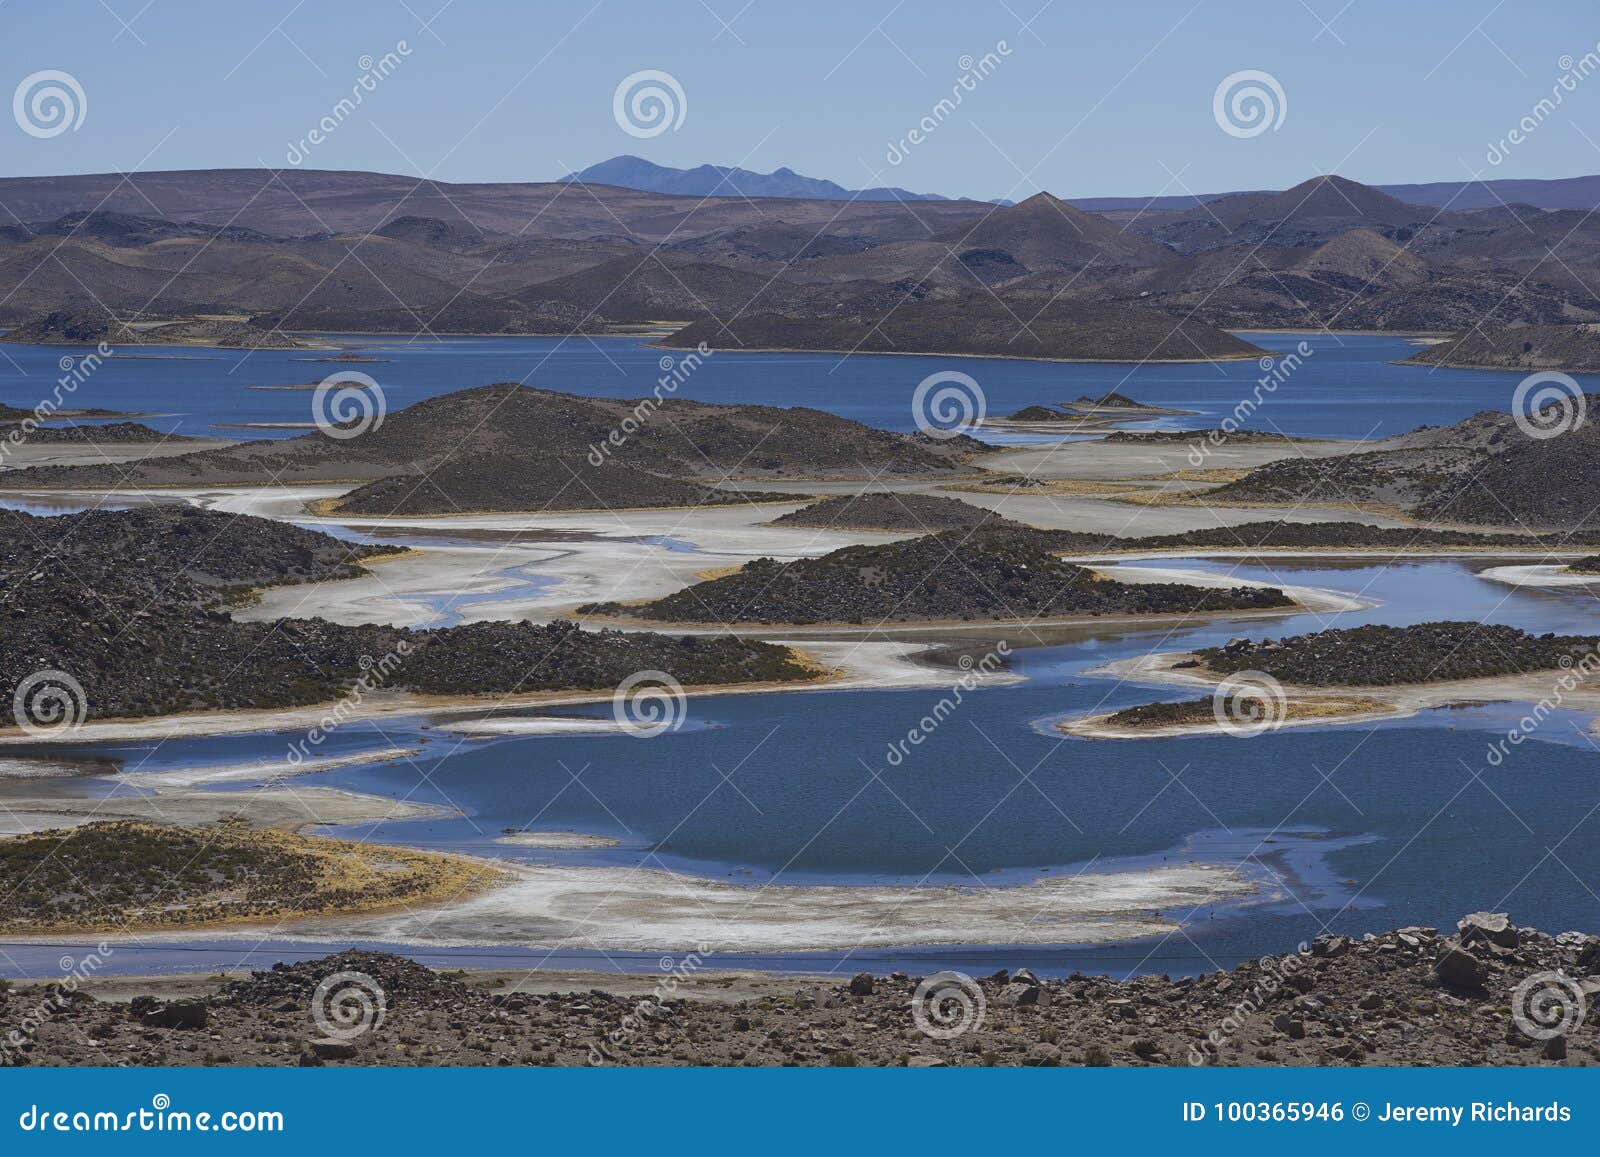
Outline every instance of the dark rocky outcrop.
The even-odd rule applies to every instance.
[[[782,647],[733,639],[673,638],[651,633],[588,632],[567,621],[538,626],[522,622],[498,622],[424,631],[333,624],[317,618],[236,623],[226,609],[257,585],[336,579],[359,573],[359,562],[395,549],[354,545],[277,521],[180,508],[150,507],[43,518],[4,511],[8,532],[0,538],[0,695],[9,704],[16,688],[41,671],[67,672],[83,689],[82,718],[134,717],[219,708],[269,709],[330,701],[369,676],[370,688],[447,695],[611,688],[636,671],[663,670],[685,684],[804,679],[814,675]]]
[[[1413,364],[1528,371],[1551,370],[1570,372],[1600,372],[1600,324],[1534,325],[1481,328],[1457,334],[1446,340],[1425,347],[1405,361]]]
[[[838,529],[909,531],[923,533],[980,526],[1021,528],[1021,524],[989,510],[955,498],[915,493],[864,492],[859,494],[830,496],[772,520],[773,525]]]
[[[811,624],[836,622],[858,624],[934,620],[1026,620],[1042,617],[1156,614],[1196,614],[1227,610],[1259,610],[1293,605],[1280,590],[1264,588],[1205,589],[1173,583],[1129,584],[1106,580],[1054,556],[1048,533],[1000,528],[950,531],[883,545],[847,547],[817,558],[784,562],[763,558],[748,564],[735,574],[713,579],[638,607],[595,603],[582,611],[671,622],[767,623]]]
[[[289,439],[248,442],[218,449],[112,466],[35,467],[12,476],[14,486],[241,485],[326,481],[389,481],[384,487],[351,496],[364,512],[451,513],[464,509],[594,508],[610,505],[686,505],[710,484],[813,477],[933,477],[953,475],[981,444],[965,436],[944,440],[885,431],[814,409],[707,404],[674,397],[621,400],[592,398],[504,383],[434,397],[386,415],[382,422],[340,438],[320,431]]]
[[[1208,502],[1369,505],[1397,507],[1415,517],[1437,522],[1518,527],[1536,531],[1600,529],[1600,472],[1592,468],[1600,449],[1600,426],[1589,420],[1574,425],[1568,420],[1581,410],[1575,399],[1566,408],[1551,402],[1534,420],[1552,436],[1529,436],[1508,413],[1484,412],[1448,427],[1423,427],[1362,452],[1319,458],[1290,457],[1271,462],[1205,495]],[[1588,412],[1600,405],[1600,395],[1587,395],[1581,409]]]
[[[1600,636],[1533,635],[1513,627],[1481,623],[1441,621],[1405,626],[1372,625],[1255,642],[1240,638],[1222,647],[1205,648],[1196,653],[1209,670],[1221,673],[1259,670],[1286,683],[1310,686],[1360,686],[1453,681],[1568,668],[1600,647]]]

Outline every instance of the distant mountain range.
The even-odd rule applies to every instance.
[[[803,176],[784,166],[767,175],[736,167],[702,165],[688,170],[662,166],[632,155],[620,155],[566,176],[561,181],[606,185],[642,191],[701,197],[713,196],[839,200],[952,200],[939,194],[913,193],[894,186],[851,190],[829,180]],[[1408,204],[1467,211],[1523,203],[1545,210],[1573,209],[1588,210],[1600,206],[1600,175],[1545,180],[1525,179],[1378,185],[1372,187]],[[1225,197],[1268,190],[1246,190],[1223,193],[1146,197],[1109,197],[1065,198],[1072,206],[1092,212],[1148,211],[1183,211]],[[996,198],[994,203],[1011,204],[1009,200]]]
[[[1600,213],[1522,203],[1469,210],[1416,203],[1335,175],[1319,175],[1285,191],[1234,194],[1189,207],[1091,211],[1042,192],[1012,207],[971,200],[891,200],[672,195],[599,184],[493,184],[445,186],[377,173],[218,171],[0,178],[0,200],[14,217],[0,228],[0,324],[21,324],[23,336],[67,329],[44,316],[59,311],[155,322],[244,314],[262,334],[305,331],[556,334],[625,332],[669,322],[717,348],[856,349],[1119,360],[1217,358],[1251,353],[1223,331],[1267,328],[1452,332],[1600,325]],[[1588,363],[1588,342],[1538,334],[1476,346],[1455,344],[1449,356],[1528,365]],[[1600,177],[1517,187],[1516,193],[1540,201],[1577,196]]]
[[[766,175],[741,168],[704,164],[688,170],[661,166],[633,155],[620,155],[561,178],[564,183],[602,184],[631,189],[677,195],[836,200],[895,201],[951,200],[943,195],[915,193],[894,186],[851,190],[829,180],[803,176],[784,166]]]

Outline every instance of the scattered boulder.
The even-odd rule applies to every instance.
[[[337,1038],[320,1038],[309,1041],[307,1046],[312,1054],[320,1060],[343,1060],[352,1059],[357,1056],[358,1051],[355,1041]]]
[[[1457,923],[1462,943],[1468,944],[1480,941],[1485,941],[1507,949],[1516,949],[1520,944],[1519,930],[1512,925],[1506,913],[1477,912],[1466,915]]]
[[[1323,935],[1315,938],[1312,944],[1312,955],[1320,957],[1335,958],[1344,954],[1351,946],[1352,942],[1348,937],[1336,935]]]
[[[1285,1013],[1275,1017],[1273,1021],[1273,1027],[1279,1032],[1294,1040],[1304,1039],[1306,1035],[1306,1028],[1303,1020]]]
[[[201,1029],[207,1027],[208,1015],[206,1003],[199,999],[182,999],[162,1003],[150,997],[137,997],[130,1005],[130,1011],[145,1027],[177,1029]]]
[[[1058,1067],[1061,1062],[1061,1050],[1056,1045],[1045,1042],[1037,1042],[1029,1048],[1025,1064],[1034,1067]]]
[[[1003,1006],[1041,1006],[1050,1005],[1052,998],[1051,991],[1035,981],[1032,985],[1015,980],[1003,988],[997,998],[997,1003]]]
[[[1445,987],[1462,992],[1478,992],[1483,988],[1485,973],[1484,965],[1458,942],[1446,941],[1443,946],[1434,966],[1435,975]]]

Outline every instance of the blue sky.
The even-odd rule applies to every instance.
[[[1117,4],[1035,0],[810,0],[803,4],[773,0],[554,0],[521,4],[490,0],[212,0],[0,0],[0,92],[47,68],[72,75],[87,105],[79,127],[38,139],[0,116],[0,175],[276,165],[358,84],[364,56],[400,60],[305,157],[300,167],[380,170],[457,181],[541,180],[625,151],[671,166],[711,162],[768,170],[782,164],[853,187],[874,181],[954,195],[1021,197],[1043,188],[1067,197],[1282,187],[1327,170],[1370,182],[1569,176],[1600,171],[1600,73],[1575,83],[1560,105],[1494,166],[1485,157],[1557,84],[1565,61],[1600,52],[1600,10],[1592,1],[1162,0]],[[671,74],[685,93],[682,125],[644,140],[628,135],[613,117],[613,92],[624,77],[647,68]],[[1284,92],[1282,125],[1246,139],[1226,134],[1213,117],[1213,96],[1222,78],[1245,69],[1270,73]],[[962,57],[999,60],[948,115],[933,112],[963,75]],[[892,166],[888,147],[929,115],[937,126]]]

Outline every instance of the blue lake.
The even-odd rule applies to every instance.
[[[1486,763],[1486,747],[1523,713],[1514,705],[1431,711],[1412,719],[1233,738],[1089,742],[1061,737],[1053,720],[1182,694],[1085,676],[1086,670],[1117,658],[1214,642],[1238,633],[1286,635],[1335,624],[1310,614],[1284,620],[1216,621],[1196,629],[1086,630],[1070,644],[1017,651],[1014,666],[1026,681],[976,692],[898,767],[884,755],[941,697],[935,690],[828,692],[694,698],[682,729],[648,740],[612,735],[467,739],[409,720],[345,726],[322,749],[329,756],[416,742],[418,758],[343,768],[304,781],[457,808],[452,818],[350,829],[363,838],[573,864],[645,865],[740,882],[996,884],[1190,858],[1245,865],[1269,884],[1274,900],[1187,913],[1184,933],[1161,941],[1072,949],[978,945],[898,951],[715,958],[724,963],[772,968],[989,969],[1026,962],[1039,970],[1201,971],[1290,946],[1327,929],[1353,933],[1411,923],[1448,924],[1469,909],[1495,908],[1549,931],[1600,925],[1600,848],[1591,819],[1600,805],[1600,755],[1578,721],[1559,712],[1498,768]],[[1371,438],[1507,405],[1519,375],[1391,366],[1416,347],[1395,337],[1307,335],[1315,352],[1259,411],[1260,424],[1299,434]],[[1462,618],[1561,632],[1592,631],[1592,597],[1579,589],[1515,590],[1476,577],[1489,560],[1412,562],[1184,560],[1178,564],[1365,594],[1381,605],[1336,617],[1339,626]],[[391,409],[457,388],[509,380],[615,398],[648,392],[663,354],[634,339],[483,339],[341,339],[386,362],[355,366],[383,383]],[[178,350],[169,357],[110,359],[76,393],[72,403],[166,414],[153,425],[215,436],[217,423],[307,421],[310,392],[245,388],[310,382],[337,368],[305,353]],[[711,357],[678,392],[698,400],[815,406],[887,428],[911,430],[910,397],[918,381],[951,358],[730,354]],[[991,414],[1116,388],[1148,402],[1201,411],[1184,425],[1212,426],[1249,392],[1262,370],[1254,363],[1133,367],[966,360],[953,363],[982,382]],[[120,759],[129,772],[283,757],[283,735],[248,735],[81,748],[80,754]],[[223,967],[313,955],[314,944],[197,941],[125,945],[110,963],[119,972]],[[429,962],[655,968],[656,955],[515,949],[407,950]],[[63,349],[9,345],[0,361],[0,401],[28,407],[50,390]],[[503,828],[576,831],[617,837],[619,848],[575,853],[532,852],[494,843]],[[12,973],[50,973],[59,948],[8,944],[0,965]],[[531,593],[543,582],[535,564],[512,575]],[[1258,343],[1289,351],[1301,335],[1255,336]],[[662,550],[694,549],[691,542],[662,539]],[[573,711],[605,716],[608,704]]]
[[[632,398],[649,394],[661,373],[661,358],[678,356],[634,338],[478,338],[412,339],[343,336],[338,343],[383,361],[345,366],[329,363],[327,351],[228,351],[179,348],[106,360],[70,397],[69,405],[151,412],[150,425],[198,437],[289,437],[300,429],[232,429],[247,423],[310,423],[312,391],[248,388],[313,383],[340,369],[358,370],[379,381],[391,410],[450,391],[507,380],[599,397]],[[1059,402],[1118,389],[1143,402],[1196,411],[1191,417],[1163,419],[1154,426],[1212,428],[1255,388],[1264,371],[1256,361],[1136,366],[878,355],[720,353],[705,359],[676,392],[681,397],[713,402],[815,407],[883,428],[912,431],[911,396],[920,380],[936,371],[958,369],[973,376],[984,391],[990,416],[1002,416],[1030,404]],[[1246,424],[1295,435],[1358,438],[1394,435],[1422,424],[1449,423],[1484,409],[1507,409],[1520,374],[1391,365],[1418,349],[1414,341],[1389,335],[1249,334],[1266,349],[1288,353],[1305,340],[1313,351]],[[72,350],[59,347],[0,345],[0,402],[29,409],[51,393]]]
[[[1490,907],[1549,931],[1600,924],[1600,843],[1587,825],[1600,805],[1600,756],[1576,719],[1559,712],[1498,768],[1486,763],[1486,749],[1523,711],[1512,705],[1436,710],[1411,719],[1236,737],[1093,743],[1059,736],[1051,719],[1185,694],[1084,676],[1088,668],[1153,649],[1180,650],[1242,633],[1290,634],[1324,625],[1309,615],[1264,624],[1220,621],[1195,629],[1088,632],[1081,642],[1015,652],[1022,683],[976,691],[898,767],[884,755],[941,697],[935,690],[799,693],[695,698],[683,729],[647,740],[612,735],[467,739],[412,722],[348,726],[335,733],[324,755],[416,742],[424,746],[417,759],[350,767],[301,780],[460,809],[454,817],[340,829],[359,838],[571,864],[644,865],[750,884],[1011,884],[1060,873],[1193,859],[1242,864],[1268,882],[1272,900],[1171,915],[1189,919],[1183,933],[1165,940],[1071,949],[987,945],[872,952],[716,957],[722,963],[773,968],[990,969],[1026,962],[1039,970],[1198,972],[1290,946],[1329,929],[1353,934],[1411,923],[1449,924],[1466,911]],[[1473,574],[1489,560],[1332,565],[1319,561],[1235,567],[1239,574],[1367,593],[1383,605],[1340,617],[1339,624],[1422,621],[1442,613],[1542,630],[1577,630],[1590,606],[1582,592],[1514,592]],[[130,772],[283,756],[284,737],[253,735],[84,748],[82,753],[119,758]],[[202,942],[131,946],[113,961],[123,971],[259,963],[311,954],[307,944]],[[528,948],[419,952],[420,958],[480,963],[653,967],[656,956]],[[616,849],[556,853],[512,848],[493,842],[504,828],[588,832],[620,839]],[[53,959],[48,948],[10,947],[18,966]],[[567,713],[608,714],[605,703]]]

